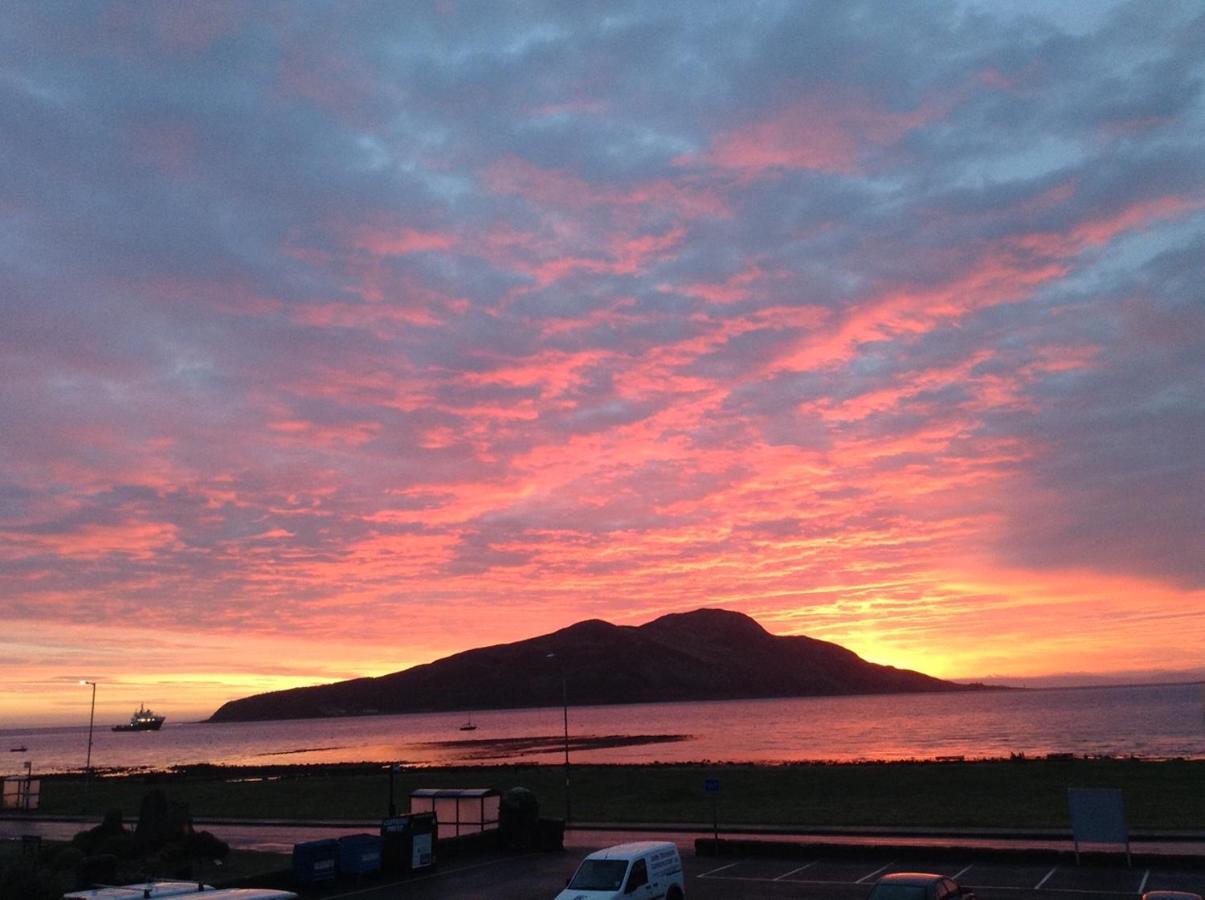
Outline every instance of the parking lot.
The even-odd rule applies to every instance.
[[[865,897],[878,876],[895,871],[930,871],[948,875],[974,889],[979,900],[1084,900],[1138,896],[1144,891],[1163,888],[1205,893],[1205,870],[1139,866],[1061,865],[977,861],[973,855],[907,859],[903,864],[873,849],[859,857],[763,858],[696,857],[691,849],[683,849],[683,861],[687,877],[687,895],[690,900],[760,900],[764,898],[817,898],[821,900],[854,900]],[[397,885],[341,890],[322,895],[328,900],[385,900],[391,898],[462,900],[550,900],[561,890],[583,853],[576,849],[565,853],[491,857],[460,865],[445,865],[437,872]]]

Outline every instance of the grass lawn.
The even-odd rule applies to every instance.
[[[1066,792],[1068,787],[1109,787],[1122,789],[1130,829],[1205,829],[1205,760],[1158,761],[1077,759],[978,762],[755,766],[741,765],[573,766],[570,773],[574,822],[711,824],[713,799],[703,791],[705,778],[719,779],[718,810],[721,824],[763,824],[783,826],[1069,827]],[[374,820],[387,813],[389,800],[388,770],[372,766],[334,767],[286,767],[251,770],[203,767],[176,774],[95,779],[86,796],[80,777],[50,776],[43,780],[41,802],[43,813],[97,813],[116,807],[135,820],[142,795],[153,786],[164,789],[171,798],[187,802],[194,817]],[[557,766],[503,766],[495,767],[401,769],[394,778],[398,809],[406,812],[409,790],[421,787],[528,787],[540,798],[542,816],[564,816],[564,768]]]

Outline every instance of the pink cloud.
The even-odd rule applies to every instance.
[[[861,159],[868,150],[892,145],[910,131],[937,118],[945,109],[947,102],[926,104],[905,113],[886,110],[860,91],[834,86],[827,92],[814,92],[802,96],[764,118],[751,121],[739,128],[723,132],[714,138],[711,149],[700,157],[697,161],[718,168],[752,172],[777,169],[807,169],[838,174],[851,174],[861,169]],[[683,166],[695,162],[691,157],[678,159]]]
[[[609,209],[618,214],[630,214],[634,208],[644,207],[651,211],[661,210],[675,213],[688,219],[706,216],[725,217],[731,214],[730,206],[715,186],[689,179],[657,179],[625,186],[590,183],[564,170],[543,168],[517,158],[508,158],[488,166],[482,173],[485,188],[497,195],[518,195],[536,205],[581,212],[593,208]]]
[[[408,227],[392,228],[376,228],[362,225],[351,237],[352,246],[378,256],[399,256],[414,253],[446,250],[454,247],[459,242],[455,236],[447,233],[423,231]]]
[[[710,303],[725,304],[739,302],[750,298],[750,286],[762,279],[767,273],[759,266],[753,266],[735,274],[721,282],[690,282],[679,285],[664,285],[663,289],[672,290],[702,299]]]

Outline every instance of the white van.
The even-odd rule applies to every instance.
[[[157,900],[161,898],[179,898],[185,900],[195,897],[199,900],[296,900],[297,893],[272,889],[253,888],[223,889],[196,882],[159,881],[76,891],[64,895],[63,900]]]
[[[154,898],[169,898],[213,892],[217,888],[195,881],[150,881],[141,883],[73,891],[64,895],[63,900],[154,900]]]
[[[668,900],[683,900],[685,893],[683,868],[676,845],[671,842],[643,841],[620,844],[591,853],[582,861],[565,890],[558,894],[556,900],[654,900],[659,897]]]

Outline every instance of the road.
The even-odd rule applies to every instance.
[[[464,860],[444,860],[438,869],[394,884],[340,885],[314,895],[329,900],[397,900],[402,897],[417,900],[522,900],[555,897],[585,852],[615,843],[637,839],[671,839],[680,846],[688,879],[688,896],[693,900],[757,900],[782,897],[851,900],[863,898],[879,875],[892,871],[915,870],[940,872],[974,888],[979,900],[1112,900],[1137,897],[1143,890],[1174,889],[1205,893],[1205,857],[1196,869],[1164,865],[1143,866],[1055,865],[1048,861],[1006,863],[985,856],[980,848],[969,846],[952,851],[934,851],[930,858],[909,856],[906,863],[893,858],[893,850],[863,838],[852,853],[849,847],[800,858],[786,850],[779,856],[696,857],[693,850],[696,834],[573,830],[566,832],[566,851],[518,856],[496,853]],[[296,841],[365,831],[363,827],[331,828],[202,824],[236,847],[288,853]],[[80,823],[0,819],[0,838],[39,833],[48,839],[64,839],[82,828]]]
[[[1116,866],[1018,865],[976,861],[973,856],[937,857],[898,864],[888,856],[870,851],[862,858],[715,858],[684,855],[689,900],[764,900],[768,898],[814,898],[818,900],[862,900],[880,875],[894,871],[921,870],[949,875],[974,889],[978,900],[1113,900],[1137,897],[1142,890],[1171,889],[1205,892],[1205,871]],[[572,873],[581,852],[488,858],[447,868],[400,884],[370,888],[345,888],[322,893],[323,900],[437,900],[551,900]]]

